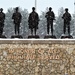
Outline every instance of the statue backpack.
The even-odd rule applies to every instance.
[[[3,23],[4,21],[4,17],[3,19],[4,15],[3,13],[0,13],[0,23]]]

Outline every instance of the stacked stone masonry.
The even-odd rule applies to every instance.
[[[31,41],[33,40],[26,42],[28,41],[23,40],[25,41],[17,41],[13,40],[15,41],[3,41],[3,44],[1,40],[0,47],[0,75],[67,75],[65,74],[71,75],[75,75],[75,45],[73,41],[63,41],[65,40],[61,41],[62,40],[58,41],[50,41],[52,40],[45,41],[47,40],[40,41],[40,40],[38,41],[34,40],[36,41]],[[9,43],[6,43],[7,42]]]

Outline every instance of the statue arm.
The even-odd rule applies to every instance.
[[[22,19],[22,15],[20,13],[20,19]]]
[[[53,20],[55,20],[55,15],[53,11]]]
[[[70,22],[71,20],[71,13],[70,15]]]
[[[48,16],[48,13],[46,13],[45,18],[49,17]]]
[[[30,20],[30,16],[29,14],[28,21],[29,23]]]
[[[20,12],[19,15],[20,19],[22,19],[22,16]]]
[[[22,15],[20,13],[20,23],[22,19]]]
[[[14,14],[13,12],[12,19],[14,19]]]
[[[5,20],[5,13],[4,15],[4,22]]]
[[[29,14],[28,21],[28,25],[30,25],[31,14]]]
[[[40,21],[38,13],[37,15],[38,21]]]
[[[62,19],[64,19],[64,15],[63,13]]]

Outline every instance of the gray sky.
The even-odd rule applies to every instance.
[[[72,13],[74,12],[74,0],[37,0],[37,13],[38,11],[40,15],[41,11],[45,11],[46,8],[51,6],[52,7],[54,12],[56,13],[54,14],[58,14],[58,9],[61,7],[67,8],[65,7],[69,8],[69,12]],[[34,2],[36,0],[0,0],[0,7],[4,8],[4,12],[6,12],[8,8],[12,7],[16,7],[19,6],[23,9],[26,8],[24,9],[28,9],[29,12],[31,12],[31,8],[35,5]]]

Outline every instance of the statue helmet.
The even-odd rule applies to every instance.
[[[49,7],[49,10],[52,10],[52,7]]]
[[[0,8],[0,11],[3,11],[3,8]]]
[[[68,11],[68,8],[65,8],[65,11]]]
[[[32,7],[32,10],[35,10],[35,7]]]
[[[15,10],[18,10],[19,8],[20,7],[16,7]]]

